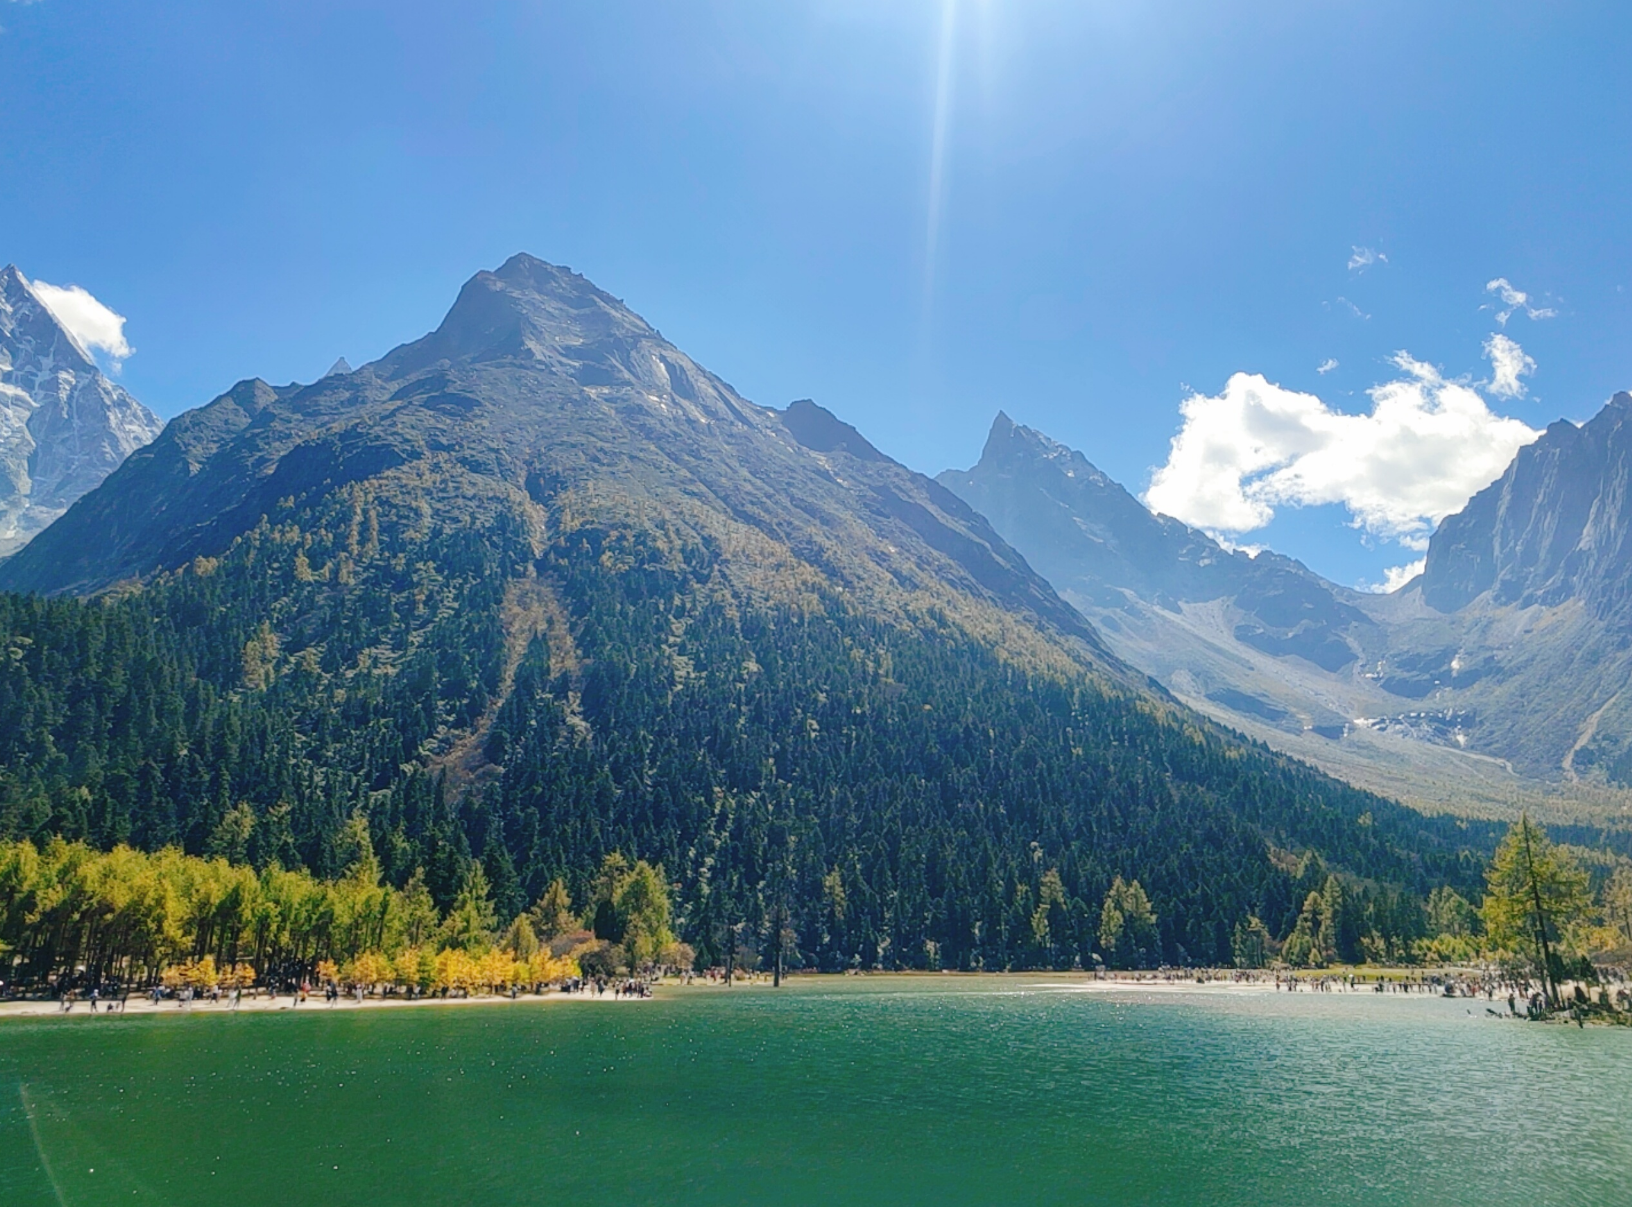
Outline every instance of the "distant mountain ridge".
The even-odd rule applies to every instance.
[[[1587,423],[1554,422],[1540,439],[1520,450],[1503,475],[1442,524],[1431,539],[1419,591],[1431,612],[1412,623],[1399,639],[1437,680],[1433,699],[1477,716],[1476,742],[1571,780],[1586,777],[1632,786],[1632,567],[1632,394],[1620,391]]]
[[[87,351],[55,317],[14,264],[0,270],[0,556],[15,551],[64,512],[78,498],[96,486],[133,451],[155,438],[163,425],[155,415],[102,373]]]
[[[1622,393],[1582,427],[1561,421],[1519,453],[1504,475],[1440,525],[1430,542],[1424,574],[1391,596],[1370,595],[1330,583],[1298,563],[1266,551],[1250,558],[1171,518],[1155,515],[1076,452],[999,414],[979,463],[968,471],[946,471],[938,479],[970,503],[1100,629],[1114,652],[1202,710],[1358,783],[1437,806],[1456,799],[1499,810],[1529,784],[1632,784],[1632,692],[1621,691],[1632,674],[1632,510],[1632,395]]]
[[[1624,628],[1632,624],[1632,393],[1618,392],[1595,417],[1579,427],[1562,419],[1552,424],[1538,441],[1521,449],[1502,476],[1441,524],[1430,543],[1422,583],[1423,598],[1442,613],[1459,610],[1485,594],[1494,605],[1555,605],[1578,597],[1601,620]]]
[[[1175,604],[1233,597],[1242,614],[1234,629],[1236,639],[1270,654],[1296,654],[1332,672],[1360,657],[1347,636],[1354,627],[1373,623],[1345,598],[1356,595],[1327,582],[1296,561],[1267,551],[1255,557],[1222,548],[1212,537],[1171,517],[1156,515],[1078,453],[1029,428],[1021,427],[1000,411],[993,425],[980,461],[971,471],[945,471],[936,479],[988,516],[999,531],[1026,532],[1027,558],[1061,591],[1097,606],[1120,608],[1128,591],[1147,603],[1173,611]]]

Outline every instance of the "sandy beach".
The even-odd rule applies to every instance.
[[[866,980],[994,979],[1013,992],[1059,992],[1128,995],[1163,995],[1224,994],[1238,996],[1294,993],[1300,995],[1375,994],[1378,979],[1383,981],[1390,996],[1435,997],[1443,994],[1443,983],[1432,983],[1435,976],[1456,983],[1456,996],[1485,1000],[1485,993],[1468,993],[1468,970],[1367,970],[1351,985],[1344,976],[1321,977],[1303,974],[1294,981],[1260,977],[1211,976],[1203,978],[1135,974],[1096,976],[1091,974],[882,972],[863,974]],[[150,1015],[174,1016],[281,1011],[347,1011],[438,1006],[489,1006],[587,1002],[602,1003],[650,1001],[652,997],[618,996],[609,989],[600,995],[591,992],[506,995],[488,994],[465,997],[343,996],[332,1002],[315,992],[297,1006],[288,993],[243,995],[236,1008],[225,994],[217,1002],[202,997],[183,1004],[169,997],[155,1004],[148,994],[132,994],[122,1007],[117,1000],[99,1002],[96,1017]],[[92,1014],[89,1001],[80,997],[66,1013],[58,1000],[31,999],[0,1002],[0,1019],[15,1017],[83,1017]],[[654,987],[660,995],[731,992],[722,982],[699,977],[689,982],[660,980]],[[769,976],[739,977],[735,990],[773,990]],[[843,979],[827,974],[791,974],[788,983],[807,983]]]

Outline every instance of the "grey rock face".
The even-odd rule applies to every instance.
[[[1081,608],[1124,610],[1131,599],[1173,612],[1182,604],[1229,600],[1235,639],[1270,654],[1296,656],[1332,672],[1354,663],[1361,652],[1350,633],[1372,625],[1367,615],[1340,597],[1347,594],[1292,560],[1266,551],[1256,557],[1226,549],[1204,533],[1170,517],[1153,514],[1082,455],[998,413],[979,463],[969,471],[945,471],[937,479],[982,514],[1058,589]]]
[[[14,265],[0,271],[0,557],[19,548],[63,513],[77,499],[101,483],[130,453],[154,439],[163,426],[160,420],[99,370],[87,352],[46,308]]]
[[[1562,420],[1551,425],[1539,441],[1521,449],[1502,477],[1472,499],[1463,511],[1446,519],[1431,539],[1423,580],[1424,601],[1441,612],[1455,612],[1487,593],[1490,604],[1553,605],[1580,598],[1599,619],[1624,626],[1632,617],[1632,394],[1621,392],[1582,428]]]
[[[1456,692],[1447,677],[1435,675],[1434,703],[1443,699],[1479,717],[1471,738],[1477,746],[1556,776],[1632,784],[1632,497],[1632,394],[1621,392],[1584,426],[1554,422],[1539,440],[1520,450],[1502,477],[1441,524],[1431,540],[1421,585],[1421,599],[1434,612],[1402,630],[1393,644],[1427,651],[1435,639],[1460,668],[1478,668],[1478,682]]]

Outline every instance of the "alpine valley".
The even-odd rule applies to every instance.
[[[804,967],[1068,967],[1077,962],[1231,961],[1234,930],[1252,916],[1286,933],[1311,895],[1338,882],[1346,938],[1402,945],[1424,932],[1422,896],[1439,884],[1475,894],[1495,827],[1413,811],[1241,737],[1186,706],[1155,681],[1128,622],[1103,637],[1072,601],[1106,618],[1115,592],[1178,615],[1227,578],[1231,600],[1256,600],[1235,644],[1336,683],[1374,625],[1361,603],[1289,563],[1224,556],[1195,534],[1123,508],[1166,544],[1112,549],[1082,572],[1043,556],[1064,600],[1000,532],[1039,544],[996,499],[953,488],[906,469],[813,402],[772,410],[746,401],[619,302],[571,272],[521,254],[469,280],[438,330],[361,368],[286,388],[251,379],[171,423],[1,567],[0,831],[164,848],[336,874],[351,860],[361,819],[387,881],[402,887],[418,870],[442,909],[479,866],[505,919],[561,878],[580,902],[609,853],[660,864],[676,887],[676,929],[705,959],[779,938]],[[1008,425],[993,444],[1061,453]],[[1313,723],[1341,725],[1353,711],[1335,703]],[[1307,595],[1319,619],[1288,621]],[[1480,562],[1456,581],[1482,584]]]
[[[1188,704],[1331,773],[1425,809],[1510,817],[1524,805],[1564,825],[1627,830],[1632,776],[1632,634],[1629,488],[1632,484],[1632,397],[1622,392],[1581,428],[1561,420],[1519,453],[1502,476],[1439,526],[1429,544],[1424,573],[1388,596],[1348,590],[1277,554],[1234,551],[1170,517],[1154,515],[1083,456],[999,413],[978,465],[938,479],[982,514],[1095,625],[1115,654],[1157,679]]]

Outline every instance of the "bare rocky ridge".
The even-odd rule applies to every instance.
[[[1537,442],[1522,448],[1502,476],[1441,525],[1432,539],[1418,590],[1426,609],[1395,641],[1418,656],[1429,697],[1476,714],[1475,742],[1554,776],[1632,784],[1632,595],[1632,394],[1618,393],[1585,425],[1556,421]]]
[[[100,371],[91,356],[49,311],[14,265],[0,270],[0,557],[21,547],[63,513],[77,499],[101,483],[130,453],[157,437],[163,425],[155,415]]]

